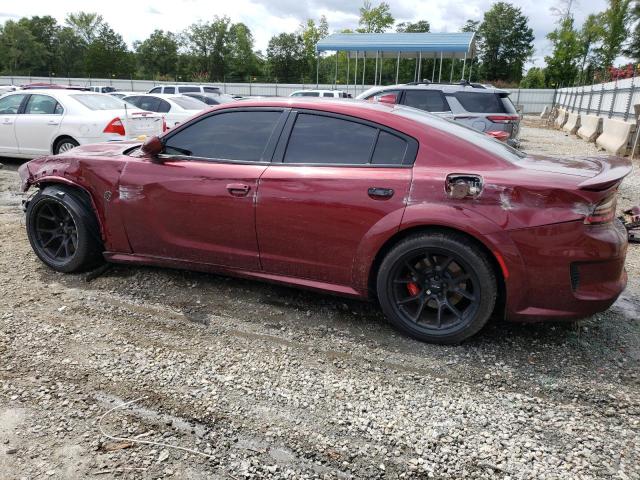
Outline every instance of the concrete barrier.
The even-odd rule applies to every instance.
[[[594,142],[598,137],[602,131],[603,118],[593,115],[582,115],[580,128],[577,131],[577,135],[581,138],[589,142]]]
[[[624,155],[627,153],[630,138],[635,128],[635,124],[617,120],[605,118],[603,120],[602,133],[596,140],[596,145],[610,153],[616,155]]]
[[[540,115],[540,118],[545,119],[549,117],[550,113],[551,110],[549,105],[545,105]]]
[[[554,127],[557,129],[561,129],[567,121],[568,113],[566,110],[560,108],[558,111],[556,118],[554,122]]]
[[[579,128],[580,124],[581,116],[576,113],[569,113],[566,121],[562,128],[562,130],[567,132],[571,134],[575,134]]]

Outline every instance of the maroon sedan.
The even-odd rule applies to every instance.
[[[614,157],[555,159],[525,155],[497,141],[424,112],[400,106],[339,101],[273,100],[230,103],[208,110],[158,138],[151,138],[143,145],[125,142],[81,146],[63,154],[36,159],[20,167],[22,189],[39,188],[26,207],[28,237],[35,252],[45,264],[62,273],[84,270],[103,260],[227,273],[362,298],[375,297],[393,325],[417,339],[442,343],[456,343],[480,331],[494,311],[518,322],[555,318],[574,319],[607,309],[625,288],[626,233],[615,217],[617,188],[631,166],[626,160]]]

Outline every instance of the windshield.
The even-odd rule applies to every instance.
[[[207,107],[206,103],[191,97],[184,96],[180,97],[176,96],[169,99],[171,100],[184,109],[191,110],[201,110]]]
[[[465,126],[458,123],[424,111],[409,107],[402,106],[398,106],[394,108],[393,112],[399,115],[435,128],[445,131],[474,144],[498,156],[507,161],[514,163],[527,156],[524,152],[520,151],[481,132],[470,127]]]
[[[125,103],[121,100],[111,95],[101,94],[85,94],[83,95],[71,95],[72,98],[91,110],[117,110],[125,108]]]

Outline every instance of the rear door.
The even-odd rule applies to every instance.
[[[0,99],[0,153],[5,154],[19,154],[17,139],[15,133],[15,124],[21,105],[27,94],[15,94],[5,96]]]
[[[395,228],[399,225],[407,196],[411,179],[411,167],[417,151],[417,141],[386,128],[351,117],[302,110],[291,113],[277,149],[273,162],[261,177],[258,194],[256,223],[262,267],[267,273],[303,278],[340,285],[351,285],[355,256],[362,241],[380,225]]]
[[[40,94],[31,94],[21,114],[17,116],[15,124],[15,132],[20,154],[37,156],[51,153],[53,143],[60,128],[64,115],[64,110],[61,104],[54,98],[48,95]]]

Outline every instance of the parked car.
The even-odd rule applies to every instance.
[[[293,92],[288,96],[293,97],[312,97],[335,98],[352,98],[352,95],[343,91],[333,90],[299,90]]]
[[[98,93],[109,93],[116,92],[115,88],[111,86],[88,86],[86,90]]]
[[[49,90],[53,89],[70,90],[74,90],[87,91],[89,88],[77,85],[67,85],[38,82],[38,83],[25,84],[20,86],[21,89],[26,90],[45,89]]]
[[[182,95],[160,94],[137,94],[125,97],[122,100],[144,110],[161,113],[165,116],[167,128],[171,128],[183,122],[204,109],[208,107],[208,105],[196,99]]]
[[[31,158],[47,154],[64,152],[80,145],[105,141],[134,139],[142,135],[146,136],[157,135],[163,131],[163,116],[133,108],[127,108],[122,101],[108,95],[64,89],[18,91],[7,94],[0,98],[0,156]]]
[[[2,95],[6,93],[15,91],[19,88],[18,87],[11,85],[0,85],[0,95]]]
[[[141,146],[106,144],[79,147],[60,157],[43,157],[19,167],[22,190],[40,187],[25,208],[27,233],[35,253],[47,266],[64,273],[84,270],[101,261],[155,265],[227,273],[361,298],[376,297],[393,326],[420,340],[454,344],[479,332],[494,311],[516,321],[582,317],[607,309],[625,288],[626,231],[615,217],[616,193],[623,177],[631,171],[630,160],[614,157],[556,159],[527,155],[472,130],[412,108],[362,102],[275,99],[229,103],[204,112],[159,137],[150,138]]]
[[[140,92],[128,91],[116,91],[112,92],[109,92],[109,95],[113,96],[117,98],[122,99],[125,97],[140,94]]]
[[[199,93],[186,93],[185,96],[191,97],[196,99],[208,105],[217,105],[232,102],[237,100],[232,95],[221,94]]]
[[[355,98],[370,101],[381,101],[387,103],[396,103],[427,111],[470,127],[513,145],[517,145],[520,117],[510,99],[508,91],[498,89],[488,85],[465,82],[457,84],[445,84],[424,82],[399,85],[373,87]],[[507,132],[507,137],[502,133],[497,132]]]
[[[221,89],[218,87],[207,85],[195,85],[191,84],[189,85],[163,85],[155,87],[151,89],[146,93],[155,94],[173,94],[196,93],[207,93],[218,94],[222,93]]]

